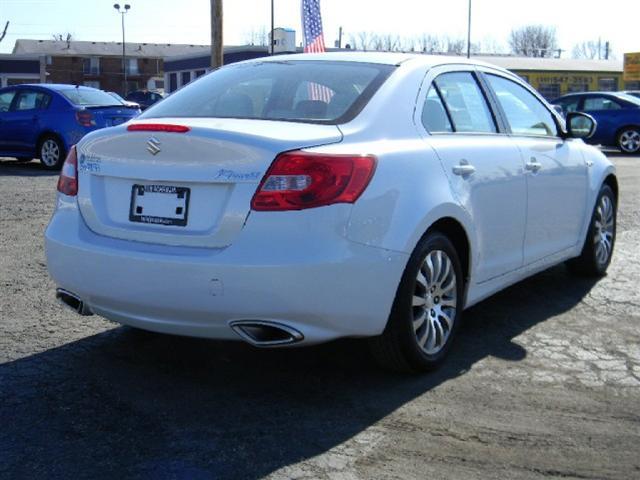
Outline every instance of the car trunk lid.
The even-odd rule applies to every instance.
[[[157,131],[130,131],[124,126],[94,133],[80,143],[78,149],[79,190],[78,201],[82,215],[90,229],[99,234],[116,238],[167,245],[205,247],[224,247],[230,245],[241,230],[249,212],[251,199],[260,181],[276,156],[284,151],[340,142],[343,137],[336,126],[273,121],[226,119],[154,119],[155,124],[188,126],[188,131],[181,133]],[[134,122],[128,125],[139,125],[143,122]]]

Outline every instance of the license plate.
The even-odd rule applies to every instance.
[[[164,185],[144,185],[134,184],[132,187],[131,202],[129,220],[133,222],[162,225],[181,226],[187,226],[190,189],[185,187],[170,186]]]

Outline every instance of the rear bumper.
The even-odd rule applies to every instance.
[[[229,324],[239,320],[275,321],[295,329],[305,335],[302,343],[312,344],[340,337],[377,335],[384,329],[401,275],[408,259],[408,255],[353,243],[337,232],[318,233],[314,220],[306,213],[302,227],[285,233],[277,226],[302,220],[301,212],[278,212],[277,224],[273,225],[266,213],[252,213],[241,234],[230,247],[219,249],[163,246],[109,238],[95,234],[85,224],[75,204],[63,198],[45,233],[48,270],[58,286],[79,296],[93,312],[116,322],[154,331],[182,335],[224,339],[239,339]],[[325,215],[318,209],[309,215]]]

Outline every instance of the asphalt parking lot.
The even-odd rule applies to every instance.
[[[52,211],[57,177],[41,169],[37,163],[21,164],[0,158],[0,458],[0,478],[142,478],[157,479],[290,478],[389,479],[393,478],[526,479],[640,479],[640,158],[610,156],[618,167],[620,198],[616,250],[608,276],[598,281],[572,278],[561,265],[518,284],[467,311],[464,326],[447,364],[436,373],[422,376],[399,376],[381,372],[373,365],[362,342],[348,340],[308,349],[266,351],[244,345],[142,333],[94,317],[80,317],[56,304],[44,259],[42,233]]]

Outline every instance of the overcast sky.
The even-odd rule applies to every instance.
[[[507,37],[512,28],[533,23],[555,26],[561,48],[567,51],[563,56],[569,56],[574,45],[579,42],[601,38],[611,42],[614,52],[620,59],[623,52],[640,51],[640,36],[638,22],[640,15],[640,0],[473,0],[472,19],[472,38],[474,42],[499,45],[507,52]],[[363,31],[415,36],[427,33],[466,39],[467,0],[321,0],[326,45],[332,46],[341,25],[344,30],[344,43],[348,42],[351,35]],[[0,45],[0,53],[10,53],[17,38],[50,39],[52,34],[71,32],[76,40],[121,41],[120,20],[112,5],[116,0],[0,0],[0,23],[11,22],[7,35]],[[132,7],[126,18],[127,41],[141,42],[209,44],[209,0],[127,0]],[[251,32],[270,27],[270,0],[225,0],[224,5],[224,38],[227,45],[246,44]],[[275,25],[297,30],[297,42],[300,43],[300,0],[275,0]]]

